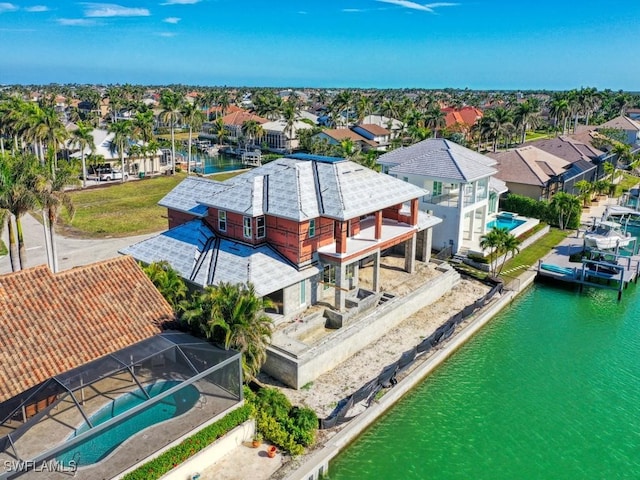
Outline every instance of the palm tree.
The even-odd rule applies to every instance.
[[[480,247],[484,250],[489,249],[490,265],[491,275],[495,276],[497,269],[497,252],[501,245],[502,237],[508,230],[505,228],[493,228],[480,238]]]
[[[54,273],[58,272],[57,248],[55,238],[55,226],[57,222],[61,208],[65,210],[71,220],[75,213],[75,208],[71,196],[66,189],[67,186],[73,184],[76,179],[74,171],[70,164],[65,163],[63,167],[58,169],[55,176],[51,175],[47,171],[37,176],[35,184],[35,191],[39,205],[42,209],[43,215],[43,223],[45,238],[45,243],[48,248],[47,254],[50,268]]]
[[[296,105],[290,102],[286,102],[283,106],[282,112],[282,116],[285,123],[285,128],[288,146],[287,148],[290,153],[291,150],[291,142],[294,136],[294,128],[296,119],[298,113]]]
[[[549,112],[550,116],[554,119],[554,127],[557,132],[559,123],[563,121],[563,127],[562,132],[563,136],[566,132],[566,126],[567,120],[569,113],[569,105],[568,101],[564,98],[560,97],[555,97],[551,102],[549,106]]]
[[[437,137],[438,130],[444,128],[446,125],[446,116],[445,114],[438,105],[433,105],[425,114],[426,123],[425,126],[429,128],[433,131],[433,138]]]
[[[264,313],[265,309],[273,306],[271,301],[267,298],[257,296],[254,286],[250,283],[246,285],[240,284],[222,283],[214,287],[208,286],[200,294],[196,295],[191,306],[184,312],[182,319],[204,333],[207,338],[223,344],[225,349],[233,348],[239,350],[243,355],[243,369],[246,383],[254,378],[259,371],[266,358],[266,348],[271,340],[273,326],[271,318]]]
[[[187,171],[190,175],[192,162],[192,137],[194,129],[199,130],[204,122],[205,116],[199,107],[194,103],[185,102],[180,113],[184,122],[188,125],[189,130],[188,143],[188,154]]]
[[[500,266],[497,272],[497,275],[500,275],[505,264],[508,258],[520,252],[519,247],[520,241],[512,234],[508,233],[502,236],[500,248],[500,252],[502,253],[502,261]]]
[[[593,192],[593,184],[588,181],[583,179],[575,183],[575,188],[577,188],[579,192],[579,198],[583,201],[583,206],[587,206],[588,203],[591,197],[591,193]]]
[[[26,267],[26,251],[21,220],[22,216],[34,208],[37,204],[37,200],[35,184],[40,167],[37,157],[31,154],[20,154],[16,156],[8,156],[0,159],[0,208],[9,211],[15,219],[16,233],[12,235],[12,224],[9,220],[10,253],[13,272]]]
[[[130,120],[125,120],[110,124],[109,131],[114,134],[114,136],[110,144],[110,149],[112,153],[116,151],[119,153],[122,176],[121,180],[124,184],[125,179],[125,175],[127,171],[125,167],[125,160],[124,156],[129,146],[130,139],[133,132],[132,124]]]
[[[164,90],[161,95],[160,102],[161,106],[163,109],[160,116],[164,122],[169,122],[171,134],[172,152],[172,173],[175,174],[176,161],[175,140],[175,128],[181,117],[181,111],[183,100],[180,94],[168,90]]]
[[[86,156],[85,152],[86,148],[89,148],[91,153],[94,153],[96,149],[95,141],[91,133],[93,129],[88,123],[78,122],[76,130],[72,132],[72,144],[79,149],[81,153],[82,175],[82,187],[86,188],[86,178],[87,174],[86,163]]]
[[[580,200],[574,195],[563,192],[557,192],[551,200],[551,205],[558,216],[558,225],[561,230],[565,230],[571,223],[572,215],[576,212],[580,212]]]
[[[142,269],[166,300],[173,308],[174,312],[179,312],[184,306],[184,302],[187,297],[188,289],[183,279],[170,265],[167,261],[161,261],[157,262],[153,262]]]
[[[527,129],[531,126],[535,128],[537,126],[539,118],[539,111],[532,101],[527,100],[517,105],[514,114],[515,125],[521,128],[521,143],[525,143]]]
[[[154,119],[153,111],[148,110],[144,112],[136,112],[132,121],[133,133],[134,137],[139,139],[146,143],[153,139]]]

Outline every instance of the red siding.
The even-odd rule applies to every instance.
[[[189,214],[168,209],[167,216],[168,214],[168,228],[171,229],[188,222],[196,218],[196,216]]]

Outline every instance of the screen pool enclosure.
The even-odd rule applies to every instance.
[[[15,467],[0,469],[0,478],[13,478],[45,464],[56,464],[62,469],[72,467],[103,469],[113,475],[125,470],[179,438],[228,411],[242,401],[242,382],[241,355],[237,352],[219,348],[185,333],[167,332],[145,340],[52,378],[0,404],[0,465]],[[127,447],[120,448],[126,441]]]

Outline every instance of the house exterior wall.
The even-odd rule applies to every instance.
[[[170,209],[166,212],[168,213],[168,228],[171,229],[183,224],[184,224],[197,218],[195,215],[185,213]]]
[[[511,182],[506,182],[509,189],[509,192],[518,195],[520,195],[539,200],[544,198],[543,193],[543,189],[539,186],[530,185]]]

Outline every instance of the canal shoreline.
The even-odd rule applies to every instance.
[[[504,290],[501,296],[486,306],[447,341],[443,347],[427,358],[370,407],[355,418],[339,432],[332,437],[319,449],[308,456],[295,470],[285,477],[285,480],[299,480],[318,479],[329,472],[329,462],[350,444],[366,429],[410,391],[419,384],[440,365],[470,339],[497,314],[511,303],[513,299],[533,283],[536,276],[535,270],[528,270],[519,275],[518,290]]]

